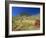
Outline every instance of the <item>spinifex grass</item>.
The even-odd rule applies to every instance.
[[[33,30],[38,28],[35,28],[34,24],[36,19],[38,18],[39,19],[41,17],[37,16],[27,16],[29,17],[25,16],[13,16],[15,17],[11,17],[13,18],[12,21],[12,30],[14,31],[18,31],[29,30]]]

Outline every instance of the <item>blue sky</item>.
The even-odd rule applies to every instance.
[[[12,7],[12,16],[16,16],[19,15],[24,12],[28,14],[29,15],[33,15],[40,14],[40,8],[36,8],[28,7]]]

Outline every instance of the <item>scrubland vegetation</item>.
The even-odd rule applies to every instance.
[[[38,15],[36,16],[13,16],[12,19],[12,30],[15,31],[20,31],[33,30],[39,30],[40,28],[40,16]]]

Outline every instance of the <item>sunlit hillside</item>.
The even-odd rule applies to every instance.
[[[23,31],[26,30],[24,31],[29,30],[39,30],[40,28],[40,15],[34,15],[30,16],[13,16],[12,19],[12,30],[15,31]]]

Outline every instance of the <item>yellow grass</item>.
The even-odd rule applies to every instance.
[[[19,31],[28,30],[34,30],[38,28],[35,27],[35,23],[36,19],[39,19],[39,16],[35,17],[37,16],[33,17],[35,16],[27,16],[29,17],[23,16],[24,17],[17,16],[19,17],[13,17],[13,20],[12,25],[13,29],[11,30],[15,31]]]

